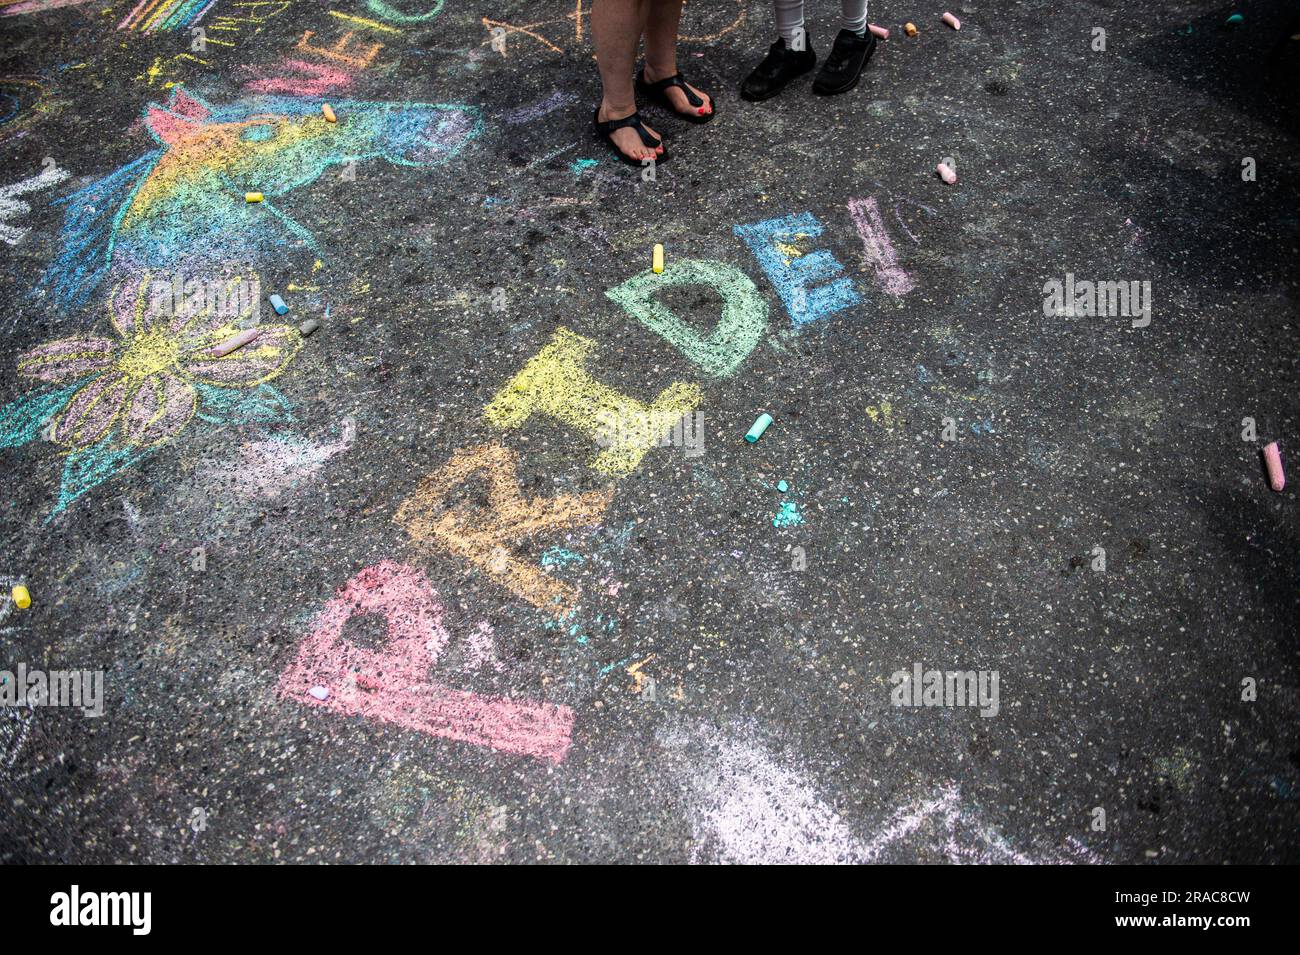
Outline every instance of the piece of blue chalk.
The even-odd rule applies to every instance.
[[[745,440],[750,443],[757,442],[772,422],[773,424],[773,419],[768,413],[762,413],[756,420],[748,432],[745,436]]]
[[[280,296],[276,294],[269,295],[269,301],[276,313],[281,315],[285,314],[289,310],[287,305]]]
[[[786,481],[782,480],[777,483],[777,488],[779,492],[784,493],[788,491],[788,485]]]

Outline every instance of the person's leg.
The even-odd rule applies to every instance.
[[[860,36],[865,36],[867,17],[867,0],[841,0],[841,27]]]
[[[804,0],[774,0],[775,23],[779,35],[785,42],[786,46],[793,49],[793,42],[797,33],[804,29]]]
[[[642,20],[645,43],[645,78],[648,83],[654,83],[677,74],[676,51],[680,18],[684,0],[642,0]],[[694,94],[704,100],[704,106],[692,107],[681,88],[671,87],[665,91],[676,112],[693,113],[703,116],[712,112],[712,101],[708,95],[690,85]]]
[[[858,84],[860,76],[876,47],[876,37],[868,35],[866,27],[867,5],[866,0],[841,0],[841,28],[837,34],[832,48],[812,86],[813,92],[820,95],[833,95],[846,92]]]
[[[594,0],[590,21],[602,86],[602,100],[597,117],[601,122],[625,118],[636,111],[633,70],[636,52],[641,30],[639,0]],[[663,147],[648,147],[643,144],[636,131],[630,128],[615,130],[611,138],[620,151],[634,160],[652,158],[663,151]],[[657,139],[659,134],[646,127]]]
[[[743,81],[740,88],[741,97],[750,101],[762,101],[778,94],[791,82],[811,70],[816,65],[816,55],[804,29],[803,0],[774,0],[775,22],[779,37],[771,46],[767,55]],[[796,43],[796,36],[802,36],[803,43]]]

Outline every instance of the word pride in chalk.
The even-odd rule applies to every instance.
[[[442,606],[424,574],[415,568],[387,561],[359,571],[324,609],[279,682],[279,695],[349,716],[363,716],[431,735],[560,763],[570,747],[574,715],[569,707],[539,702],[489,697],[444,686],[431,680],[428,674],[451,639],[442,622]],[[386,621],[388,644],[378,651],[358,646],[343,638],[344,627],[355,616],[378,613]]]
[[[326,607],[280,680],[280,695],[347,715],[361,715],[429,734],[560,763],[570,746],[574,715],[568,707],[539,702],[489,698],[432,682],[428,673],[449,641],[436,595],[421,570],[385,561],[356,574]],[[517,453],[497,443],[457,450],[441,468],[425,477],[392,516],[419,550],[460,558],[516,597],[560,621],[576,611],[583,591],[520,556],[536,539],[598,525],[612,503],[614,487],[578,494],[526,497],[521,493]],[[703,393],[698,384],[678,380],[647,402],[620,391],[598,377],[599,343],[561,326],[499,389],[482,411],[488,424],[503,431],[521,428],[542,415],[588,438],[598,447],[590,466],[616,479],[634,471],[651,448],[663,446],[675,427],[686,445],[685,417],[696,417],[692,446],[703,448],[698,413]],[[705,376],[730,377],[744,364],[768,330],[768,305],[753,281],[734,265],[714,260],[675,259],[671,265],[637,274],[605,292],[628,316],[672,345]],[[735,228],[774,285],[797,327],[861,302],[842,265],[827,250],[807,250],[803,245],[824,231],[811,212]],[[889,294],[904,295],[915,285],[901,267],[874,200],[861,200],[847,207],[878,285]],[[723,302],[718,322],[706,336],[659,300],[666,290],[692,286],[713,289]],[[389,643],[379,650],[356,646],[343,637],[347,621],[364,613],[384,616]],[[486,504],[470,491],[486,483]]]

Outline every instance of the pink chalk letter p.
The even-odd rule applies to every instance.
[[[442,609],[426,576],[416,568],[386,561],[358,572],[326,606],[279,682],[279,695],[346,715],[372,718],[428,734],[561,763],[570,745],[574,713],[568,706],[490,697],[447,687],[430,680],[430,670],[451,638],[442,623]],[[388,643],[381,651],[360,647],[343,638],[343,629],[351,617],[378,613],[386,619]]]

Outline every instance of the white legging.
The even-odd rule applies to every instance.
[[[804,0],[774,0],[776,24],[780,35],[788,43],[793,40],[796,31],[804,26]],[[866,28],[867,8],[867,0],[841,0],[841,10],[840,27],[860,34]]]

